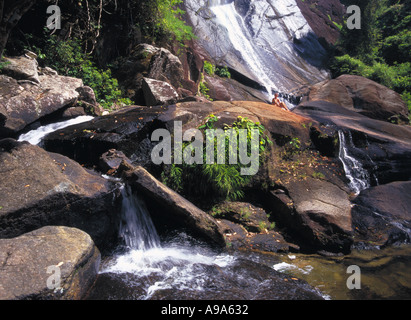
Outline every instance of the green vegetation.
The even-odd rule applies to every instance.
[[[211,63],[207,61],[204,61],[204,70],[207,74],[211,76],[215,74],[216,69],[215,65],[214,65]]]
[[[230,154],[234,151],[230,149],[230,140],[227,134],[225,140],[225,164],[206,164],[206,157],[207,151],[205,142],[203,151],[204,158],[203,165],[195,164],[191,165],[187,164],[166,166],[161,176],[163,182],[168,186],[176,191],[190,197],[202,197],[210,199],[216,199],[220,198],[232,200],[236,200],[241,199],[244,195],[244,187],[253,179],[249,176],[241,175],[242,164],[229,164]],[[251,153],[251,133],[253,129],[257,129],[260,134],[259,161],[263,163],[265,159],[265,152],[268,145],[272,143],[265,133],[265,128],[259,123],[255,123],[246,118],[240,117],[231,125],[224,125],[224,131],[234,129],[237,134],[238,139],[240,129],[247,129],[248,133],[247,138],[249,156]],[[210,115],[205,121],[204,125],[198,128],[203,131],[207,140],[211,137],[205,133],[206,129],[214,129],[218,118],[214,115]],[[213,136],[214,148],[214,154],[217,155],[217,138]],[[186,149],[189,143],[185,143],[182,148]]]
[[[260,232],[264,232],[268,230],[270,231],[275,229],[276,225],[276,224],[277,223],[273,222],[269,224],[268,223],[264,221],[260,221],[259,224],[259,228]]]
[[[325,175],[323,173],[319,172],[314,172],[312,175],[313,178],[318,179],[325,179]]]
[[[217,68],[216,69],[215,73],[220,77],[227,78],[231,78],[231,73],[229,71],[227,66],[223,67]]]
[[[0,73],[2,69],[9,64],[11,63],[9,61],[5,61],[1,59],[3,58],[0,58]]]
[[[220,77],[231,78],[231,74],[229,71],[227,66],[221,67],[216,67],[215,65],[208,61],[204,61],[204,70],[207,74],[211,76],[216,75]]]
[[[199,91],[201,95],[202,95],[207,99],[211,101],[212,101],[212,100],[208,93],[209,91],[209,89],[206,82],[203,80],[202,80],[199,85]]]
[[[187,26],[181,17],[185,12],[179,7],[183,2],[183,0],[155,0],[151,2],[152,7],[152,11],[154,14],[154,21],[155,29],[157,33],[168,33],[174,36],[177,41],[181,43],[195,38],[195,36],[190,26]]]
[[[27,31],[28,24],[25,25],[26,30],[15,30],[9,42],[11,52],[15,55],[19,55],[25,48],[37,53],[41,64],[57,70],[59,74],[81,78],[85,84],[94,89],[97,100],[104,108],[109,109],[114,105],[120,106],[134,103],[126,98],[112,72],[118,58],[127,56],[135,45],[142,42],[149,43],[156,43],[161,46],[172,46],[176,43],[184,45],[184,42],[194,38],[192,28],[186,24],[182,17],[185,13],[182,9],[183,0],[104,1],[98,0],[69,0],[58,3],[63,15],[62,30],[40,29],[37,25]],[[33,12],[43,12],[44,1],[40,1],[33,5]],[[112,38],[115,31],[116,40]],[[105,46],[108,46],[107,54]]]
[[[89,86],[94,90],[97,100],[104,108],[109,109],[113,104],[122,105],[129,105],[133,103],[130,99],[122,98],[123,94],[116,79],[112,77],[110,69],[102,70],[98,69],[92,61],[90,56],[82,51],[81,43],[77,40],[71,39],[64,41],[60,40],[57,36],[51,35],[47,41],[44,49],[36,49],[39,57],[43,60],[44,64],[54,69],[63,75],[74,77],[82,79],[85,85]]]
[[[336,55],[330,66],[334,77],[344,74],[360,75],[382,84],[401,94],[411,113],[411,64],[410,60],[411,46],[411,2],[406,0],[368,0],[364,1],[352,0],[347,0],[342,2],[347,5],[358,5],[362,10],[362,26],[360,30],[349,30],[345,25],[342,29],[342,35],[336,49]]]

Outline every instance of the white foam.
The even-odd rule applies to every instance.
[[[91,116],[82,116],[65,121],[42,126],[25,134],[23,134],[19,137],[18,141],[26,141],[34,145],[38,145],[44,137],[48,134],[67,127],[70,126],[90,121],[94,118]]]

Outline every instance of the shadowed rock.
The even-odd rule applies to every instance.
[[[25,234],[13,239],[0,239],[0,300],[79,300],[84,298],[97,277],[101,258],[100,253],[89,235],[77,229],[62,227],[44,227],[44,228]]]
[[[25,143],[19,143],[10,139],[0,141],[0,173],[3,181],[8,181],[0,184],[0,238],[12,238],[45,226],[53,225],[75,227],[88,233],[99,247],[110,246],[117,237],[118,224],[113,193],[115,189],[109,182],[100,176],[85,169],[73,161],[61,155],[49,153],[38,147]]]

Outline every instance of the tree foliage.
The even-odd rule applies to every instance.
[[[337,47],[337,54],[330,66],[334,77],[344,74],[361,75],[384,85],[400,93],[411,111],[411,58],[411,2],[407,0],[346,0],[342,2],[346,5],[358,5],[362,10],[362,24],[360,30],[351,30],[346,27],[342,29],[341,37]]]

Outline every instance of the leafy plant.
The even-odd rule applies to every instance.
[[[209,89],[207,85],[203,80],[201,83],[200,81],[199,87],[199,91],[201,94],[202,95],[207,99],[211,101],[212,100],[209,94],[208,93],[210,89]]]
[[[216,68],[216,69],[215,73],[220,77],[231,78],[231,73],[229,71],[227,66],[222,67]]]
[[[250,182],[252,178],[241,174],[242,164],[230,164],[230,155],[239,150],[231,150],[230,137],[226,134],[224,139],[226,153],[223,164],[207,164],[207,144],[213,143],[214,147],[214,156],[218,155],[218,150],[216,137],[207,136],[207,130],[214,129],[219,118],[212,114],[205,119],[205,123],[198,128],[205,133],[206,139],[203,149],[203,164],[191,164],[173,165],[162,174],[162,179],[165,184],[177,191],[183,192],[188,195],[203,197],[219,197],[231,200],[237,200],[244,197],[244,187]],[[233,129],[238,140],[240,129],[247,129],[247,137],[248,151],[251,155],[251,130],[257,129],[260,134],[259,161],[262,162],[267,145],[272,143],[265,133],[265,128],[259,123],[255,123],[246,118],[240,117],[231,125],[225,125],[223,131]],[[184,143],[183,150],[187,147],[189,143]]]
[[[173,35],[177,41],[177,42],[182,43],[185,41],[188,41],[196,37],[195,36],[191,27],[186,24],[182,17],[186,12],[179,7],[183,2],[183,0],[154,0],[151,5],[151,9],[154,21],[155,31],[157,34],[166,33]]]
[[[204,70],[207,74],[211,76],[215,74],[216,68],[213,64],[208,61],[204,61]]]
[[[71,39],[64,41],[60,40],[56,35],[50,35],[43,53],[37,49],[43,58],[45,64],[53,68],[61,74],[82,79],[85,85],[90,86],[94,91],[98,102],[105,108],[109,108],[114,104],[127,105],[132,104],[132,100],[124,98],[118,83],[117,79],[113,78],[110,69],[104,70],[98,69],[92,61],[90,56],[83,52],[79,41]]]

